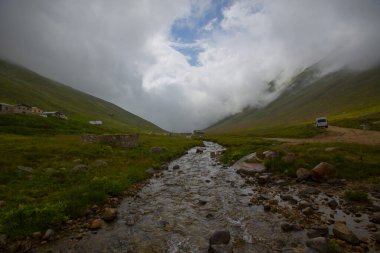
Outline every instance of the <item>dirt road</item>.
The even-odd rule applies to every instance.
[[[380,145],[380,132],[376,131],[364,130],[345,128],[333,126],[329,126],[327,133],[311,138],[303,139],[279,138],[267,138],[272,140],[276,140],[293,144],[310,143],[327,143],[334,142],[355,143],[369,145]]]

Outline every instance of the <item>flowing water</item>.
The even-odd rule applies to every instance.
[[[303,232],[281,233],[279,223],[282,219],[275,214],[264,212],[262,207],[249,204],[252,193],[251,187],[245,185],[244,181],[232,168],[222,166],[211,158],[211,152],[217,153],[222,151],[223,147],[215,143],[205,142],[205,147],[202,147],[203,153],[196,152],[196,148],[191,149],[185,155],[171,163],[168,170],[159,178],[152,178],[146,186],[135,196],[124,199],[118,210],[118,220],[111,224],[104,227],[95,234],[89,232],[80,240],[65,238],[50,244],[44,251],[58,252],[207,252],[208,240],[213,232],[217,230],[228,230],[231,234],[231,241],[235,253],[244,252],[295,252],[290,248],[296,245],[301,245],[305,238]],[[173,169],[174,165],[179,165],[180,169]]]

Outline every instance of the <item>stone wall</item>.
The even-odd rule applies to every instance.
[[[81,138],[84,143],[100,143],[112,146],[130,148],[138,146],[138,141],[139,137],[138,134],[131,134],[127,135],[123,134],[120,134],[116,135],[82,135]]]

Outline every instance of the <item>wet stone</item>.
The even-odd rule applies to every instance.
[[[296,204],[297,202],[298,201],[291,196],[289,195],[282,195],[281,193],[280,197],[282,200],[287,201],[293,204]]]
[[[228,231],[215,231],[211,237],[210,236],[209,243],[211,245],[228,244],[230,240],[230,232]]]
[[[181,169],[179,168],[181,167],[177,164],[175,165],[174,165],[172,169],[175,170]]]
[[[135,224],[135,219],[132,217],[127,217],[125,220],[125,224],[128,226],[134,226]]]
[[[312,205],[308,202],[303,200],[298,203],[298,207],[301,209],[304,209],[311,206]]]
[[[328,226],[320,226],[318,227],[314,227],[310,230],[307,233],[308,238],[310,238],[323,237],[328,235]]]
[[[310,207],[306,207],[306,208],[302,210],[302,213],[305,215],[310,215],[314,213],[314,210]]]
[[[107,222],[111,222],[116,219],[117,215],[117,210],[113,208],[105,208],[102,215],[102,219]]]
[[[380,232],[377,232],[373,234],[373,236],[376,241],[376,243],[380,244]]]
[[[338,207],[338,202],[335,200],[333,199],[329,201],[328,204],[329,207],[334,210]]]
[[[321,191],[319,189],[315,188],[306,188],[308,189],[301,190],[299,193],[299,195],[305,197],[309,197],[311,195],[315,195],[320,193]]]
[[[359,244],[359,240],[354,233],[350,230],[348,228],[343,222],[336,222],[333,227],[333,232],[336,237],[349,243],[352,244],[356,245]]]
[[[380,224],[380,213],[377,213],[375,214],[370,217],[370,221],[377,224]]]
[[[285,232],[298,231],[302,230],[300,226],[296,224],[284,223],[281,224],[281,229]]]
[[[264,205],[264,211],[269,212],[271,210],[271,206],[269,205]]]
[[[313,238],[306,241],[306,245],[310,248],[320,253],[327,253],[328,251],[328,243],[326,238],[322,237],[315,237],[317,238]]]
[[[220,245],[210,245],[208,252],[209,253],[233,253],[233,248],[229,245],[222,244]]]

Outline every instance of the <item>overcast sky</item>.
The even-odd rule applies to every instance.
[[[265,104],[276,95],[267,93],[267,82],[274,80],[281,85],[304,68],[321,61],[326,72],[346,67],[354,69],[366,69],[380,62],[380,1],[376,0],[218,0],[75,0],[0,0],[0,57],[23,65],[43,75],[114,103],[168,130],[175,131],[186,131],[203,128],[224,117],[237,112],[248,105],[255,106]]]

